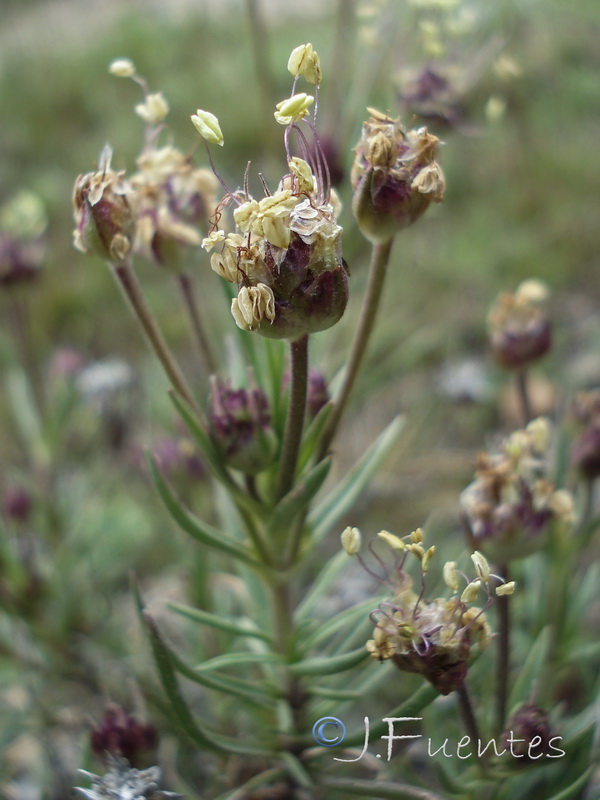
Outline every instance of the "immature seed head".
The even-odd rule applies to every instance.
[[[522,283],[514,294],[504,293],[499,296],[490,311],[487,318],[489,343],[494,360],[501,366],[507,369],[523,369],[543,357],[551,347],[551,326],[545,308],[549,289],[540,281],[529,280]]]
[[[395,233],[416,221],[425,211],[431,202],[442,202],[445,190],[445,181],[443,173],[435,158],[439,141],[424,128],[416,130],[406,130],[399,122],[370,108],[371,117],[363,126],[362,136],[355,150],[355,157],[351,177],[354,190],[353,211],[363,234],[374,243],[388,241]]]

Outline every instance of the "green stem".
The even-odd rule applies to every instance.
[[[290,396],[282,449],[279,467],[279,478],[277,498],[281,499],[289,492],[293,485],[296,467],[302,436],[306,406],[308,379],[308,334],[290,344],[291,360],[291,373]]]
[[[197,304],[193,285],[189,276],[182,272],[178,277],[179,284],[192,329],[204,362],[209,373],[213,374],[217,372],[217,364],[209,340],[203,327]]]
[[[334,438],[364,356],[375,322],[384,284],[392,246],[393,238],[384,243],[373,245],[372,256],[368,281],[367,289],[357,330],[353,342],[341,389],[337,395],[332,413],[321,444],[320,459],[326,455]]]
[[[114,265],[114,273],[132,309],[143,329],[151,348],[158,358],[166,373],[173,388],[195,411],[199,411],[198,407],[187,382],[168,345],[145,299],[142,289],[130,264]]]
[[[506,720],[510,666],[510,598],[506,596],[496,597],[498,616],[497,662],[496,685],[496,728],[499,733],[504,730]],[[502,564],[497,567],[497,574],[508,583],[508,564]]]
[[[45,404],[44,380],[40,367],[40,363],[36,355],[32,337],[31,322],[27,298],[20,291],[15,291],[10,298],[12,302],[9,307],[15,343],[20,357],[25,374],[28,380],[37,413],[42,422],[44,418]]]

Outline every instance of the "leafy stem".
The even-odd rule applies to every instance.
[[[277,493],[277,498],[281,499],[289,492],[293,484],[303,431],[307,395],[308,373],[308,334],[290,343],[291,361],[291,374],[290,397],[280,461],[279,466],[279,477]]]

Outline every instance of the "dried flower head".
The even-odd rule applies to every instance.
[[[75,183],[73,198],[74,217],[76,226],[74,232],[74,246],[83,253],[94,253],[109,261],[118,263],[124,261],[130,253],[135,229],[135,219],[130,202],[131,192],[129,184],[125,181],[124,172],[115,172],[111,167],[112,149],[107,145],[102,152],[99,160],[98,171],[79,176]]]
[[[283,176],[276,191],[272,194],[262,180],[265,197],[256,200],[249,192],[246,174],[243,192],[228,192],[215,213],[215,225],[202,244],[211,254],[211,268],[227,281],[238,285],[238,294],[232,303],[231,310],[238,327],[272,338],[298,339],[304,335],[326,329],[337,322],[344,312],[348,297],[347,268],[341,254],[341,228],[336,221],[337,206],[331,193],[327,166],[316,135],[315,117],[309,117],[309,108],[317,106],[318,82],[315,70],[318,59],[308,44],[293,52],[289,68],[296,77],[301,74],[315,78],[315,95],[297,93],[277,105],[276,120],[286,126],[284,137],[289,172]],[[218,226],[222,210],[234,204],[233,214],[236,230],[226,235]],[[210,140],[208,112],[203,112],[204,118],[193,123]],[[301,156],[291,156],[289,137],[296,134]],[[306,127],[315,144],[311,147],[302,126]]]
[[[439,141],[423,127],[416,130],[406,130],[399,122],[370,108],[371,117],[364,125],[361,138],[356,148],[351,177],[354,190],[353,203],[353,212],[364,235],[373,242],[383,242],[389,240],[395,233],[416,221],[425,211],[431,202],[442,202],[445,190],[445,180],[441,168],[435,159]]]
[[[600,388],[578,393],[573,403],[570,416],[579,428],[579,433],[572,447],[571,454],[571,460],[583,476],[589,480],[593,480],[600,476]]]
[[[387,532],[381,532],[378,537],[389,545],[394,563],[385,562],[386,572],[383,581],[395,593],[370,615],[375,625],[374,637],[366,644],[371,655],[381,661],[390,659],[401,670],[421,674],[444,696],[461,687],[466,676],[469,656],[474,643],[486,648],[491,636],[484,612],[491,603],[493,596],[489,585],[491,577],[500,583],[502,579],[489,573],[489,567],[481,554],[476,553],[472,556],[478,575],[487,575],[487,581],[482,581],[480,576],[472,580],[457,570],[455,562],[448,562],[444,567],[444,579],[455,595],[450,599],[440,597],[430,601],[425,598],[426,585],[425,581],[430,561],[435,552],[434,546],[425,550],[423,543],[414,543],[409,536],[403,538],[409,542],[403,547],[398,544],[404,540]],[[417,562],[420,575],[420,590],[418,594],[413,589],[413,581],[406,568],[411,555],[413,565]],[[480,595],[486,598],[484,609],[472,605]],[[459,595],[461,578],[466,584]],[[359,555],[359,560],[368,569]]]
[[[541,281],[529,280],[521,283],[514,294],[504,293],[499,296],[490,311],[487,318],[489,342],[492,354],[498,364],[507,369],[521,369],[538,360],[547,353],[551,345],[551,327],[545,308],[545,303],[548,297],[548,289]]]
[[[142,771],[131,768],[126,759],[116,758],[111,756],[108,761],[109,770],[103,777],[80,769],[81,774],[90,779],[92,783],[91,789],[76,787],[75,791],[88,800],[180,800],[183,796],[176,793],[160,790],[161,770],[156,766]]]
[[[550,444],[550,425],[547,419],[540,418],[531,422],[526,429],[517,431],[501,443],[497,451],[481,453],[478,458],[475,479],[461,494],[461,505],[478,548],[494,561],[503,562],[528,555],[544,546],[549,525],[553,520],[571,524],[574,520],[574,504],[570,493],[563,489],[558,489],[548,480],[546,463]]]

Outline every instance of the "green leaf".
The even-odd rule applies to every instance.
[[[228,667],[246,667],[252,664],[266,665],[275,663],[280,664],[284,663],[284,659],[280,654],[267,652],[261,653],[240,652],[236,653],[229,653],[217,656],[199,665],[195,668],[198,672],[207,672]]]
[[[570,786],[549,798],[548,800],[569,800],[578,796],[583,788],[585,787],[590,778],[595,773],[596,766],[592,765]]]
[[[169,607],[176,612],[192,620],[220,630],[226,633],[238,636],[257,638],[267,642],[271,641],[269,636],[255,627],[253,623],[249,620],[251,627],[247,627],[243,624],[237,622],[230,618],[225,618],[212,613],[185,605],[176,603],[168,603]]]
[[[307,429],[304,435],[298,461],[298,470],[304,469],[312,457],[316,452],[322,435],[333,410],[334,406],[333,402],[329,401],[321,408]]]
[[[165,644],[154,621],[144,609],[142,598],[136,585],[134,585],[134,590],[137,610],[144,629],[148,636],[155,662],[163,688],[170,704],[170,708],[182,731],[194,742],[200,747],[211,752],[226,752],[226,749],[216,744],[214,740],[193,718],[180,692],[169,648]]]
[[[387,427],[365,454],[335,488],[314,509],[308,518],[314,529],[313,541],[317,542],[325,537],[351,508],[372,479],[383,462],[392,450],[404,425],[404,419],[398,416]]]
[[[306,769],[300,760],[290,752],[280,752],[280,757],[284,764],[286,765],[288,772],[298,785],[310,789],[314,787],[314,783]]]
[[[343,690],[326,687],[311,687],[310,693],[313,697],[324,698],[329,700],[342,701],[349,701],[357,699],[365,695],[361,690],[356,690],[352,691],[348,690]]]
[[[526,659],[514,683],[509,699],[508,708],[512,709],[526,701],[531,694],[532,687],[543,672],[546,665],[552,638],[551,626],[547,626],[540,633],[530,649]]]
[[[270,539],[278,532],[287,531],[292,521],[305,510],[315,495],[319,491],[329,472],[332,461],[330,457],[321,462],[308,473],[303,480],[278,502],[269,521],[265,535]]]
[[[366,618],[374,606],[374,601],[369,599],[341,612],[329,620],[319,625],[317,631],[306,639],[303,644],[307,650],[315,650],[322,641],[329,641],[334,634],[341,628],[345,626],[349,626],[358,619]]]
[[[296,616],[298,620],[302,620],[311,619],[316,608],[328,592],[338,575],[350,565],[351,557],[342,549],[340,544],[340,551],[327,561],[322,569],[314,580],[310,589],[296,610]]]
[[[296,676],[311,676],[326,675],[340,672],[352,668],[370,656],[364,646],[355,650],[340,655],[328,657],[317,657],[298,662],[290,665],[289,669],[290,673]]]
[[[169,708],[183,733],[202,749],[219,753],[234,753],[242,755],[268,755],[270,750],[258,746],[248,745],[206,730],[194,720],[180,691],[176,675],[176,666],[182,663],[172,652],[163,639],[154,620],[145,610],[136,582],[132,580],[133,591],[139,617],[148,636],[161,684],[169,702]]]
[[[398,782],[392,783],[371,779],[345,779],[325,778],[323,784],[329,788],[349,795],[366,797],[372,800],[372,798],[398,800],[446,800],[442,796],[427,789]]]
[[[193,515],[182,506],[172,493],[168,485],[162,476],[153,458],[151,456],[148,462],[153,480],[161,499],[172,517],[184,531],[207,546],[220,550],[252,566],[263,568],[263,565],[252,556],[248,548],[241,543],[231,539],[214,528]]]

